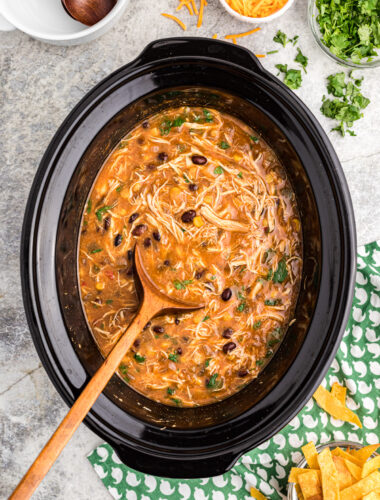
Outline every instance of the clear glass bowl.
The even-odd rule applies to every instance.
[[[331,442],[315,446],[319,454],[323,449],[328,447],[332,449],[338,447],[345,449],[349,448],[357,450],[362,448],[366,446],[359,443],[348,441],[333,441]],[[288,500],[299,500],[294,483],[289,483],[287,492],[287,496]],[[307,464],[306,459],[302,458],[299,463],[296,464],[295,467],[300,468],[306,468]],[[371,455],[371,459],[379,454],[376,452]]]
[[[316,0],[308,0],[308,22],[314,37],[314,38],[321,50],[333,60],[338,63],[347,67],[360,69],[365,68],[374,68],[380,66],[380,49],[377,49],[379,56],[373,56],[372,60],[368,61],[364,59],[359,63],[355,63],[349,59],[342,59],[333,54],[323,42],[322,37],[317,19],[319,12],[316,4]]]

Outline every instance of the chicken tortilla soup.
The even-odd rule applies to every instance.
[[[189,301],[206,303],[204,310],[157,317],[146,325],[119,367],[119,373],[126,383],[147,397],[164,404],[188,407],[210,404],[232,395],[256,377],[275,352],[293,318],[302,272],[302,233],[295,195],[284,169],[271,148],[255,131],[234,117],[211,108],[182,107],[164,111],[139,124],[123,139],[105,162],[92,188],[84,211],[79,246],[79,279],[83,306],[89,326],[102,354],[106,355],[134,317],[139,305],[133,275],[133,250],[137,241],[140,245],[146,269],[157,286],[167,295]]]

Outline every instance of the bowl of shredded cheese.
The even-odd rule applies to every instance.
[[[239,20],[251,23],[267,23],[279,17],[287,11],[295,1],[293,0],[219,0],[222,6],[233,16],[239,19]]]

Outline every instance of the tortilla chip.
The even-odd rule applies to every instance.
[[[356,414],[350,410],[323,387],[319,386],[317,390],[313,396],[319,406],[329,414],[335,418],[352,423],[356,425],[361,428],[362,426],[360,420]]]
[[[380,493],[376,492],[372,492],[368,494],[364,496],[363,495],[363,500],[380,500]]]
[[[325,448],[318,456],[318,461],[320,468],[321,472],[322,486],[323,496],[323,500],[339,500],[339,486],[338,473],[332,457],[331,452],[329,448]]]
[[[345,489],[340,492],[340,500],[357,500],[366,495],[380,488],[380,474],[377,470],[368,476],[360,480],[354,484]]]
[[[303,474],[311,470],[315,470],[316,469],[312,469],[300,468],[292,467],[289,475],[288,482],[292,483],[296,483],[298,482],[298,478],[300,474]],[[316,471],[320,474],[320,470]]]
[[[345,461],[342,457],[338,456],[333,456],[332,458],[334,463],[337,470],[338,476],[339,489],[344,489],[349,486],[354,482],[354,479],[351,473],[347,467]]]
[[[349,453],[338,447],[334,449],[332,453],[335,456],[340,456],[352,462],[358,466],[361,467],[361,461],[354,457]]]
[[[347,388],[342,386],[336,382],[335,381],[331,388],[331,395],[344,405],[345,405],[346,398]]]
[[[307,500],[317,495],[322,495],[322,489],[320,480],[319,475],[317,470],[308,470],[304,474],[300,474],[298,480],[304,499]]]
[[[350,454],[360,461],[362,465],[367,461],[376,450],[380,447],[380,443],[376,443],[378,444],[369,445],[358,450],[352,450],[351,449]]]
[[[310,469],[319,469],[319,466],[317,458],[318,457],[318,453],[315,446],[314,442],[310,442],[306,445],[305,445],[301,448],[308,465]]]
[[[257,500],[267,500],[267,499],[260,491],[253,487],[250,488],[250,493],[251,497],[255,498]]]
[[[304,498],[300,487],[299,484],[295,484],[296,493],[297,493],[298,500],[304,500]]]
[[[364,463],[362,470],[361,477],[363,478],[367,476],[374,471],[375,471],[380,468],[380,455],[379,455],[374,458]]]
[[[361,478],[361,476],[362,468],[357,465],[351,461],[350,460],[344,459],[347,467],[350,472],[356,481],[360,480]]]

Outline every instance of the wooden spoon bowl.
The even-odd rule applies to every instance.
[[[140,306],[134,319],[121,336],[100,367],[88,383],[50,439],[9,498],[9,500],[25,500],[29,498],[47,473],[86,415],[117,369],[123,358],[134,342],[136,338],[150,319],[161,314],[173,312],[190,311],[204,308],[204,304],[186,302],[171,298],[162,293],[151,279],[144,266],[139,246],[136,246],[134,254],[134,275],[136,287],[140,298]]]
[[[113,8],[116,4],[117,0],[61,0],[64,8],[71,17],[79,22],[88,26],[93,26],[106,16]]]

